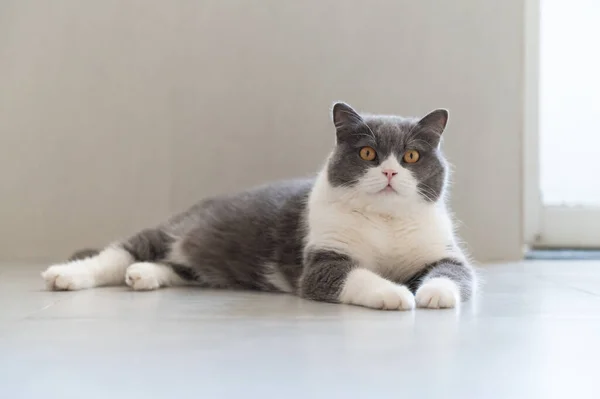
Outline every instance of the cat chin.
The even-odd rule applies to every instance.
[[[422,200],[415,195],[412,196],[407,193],[399,193],[395,191],[381,192],[357,192],[347,204],[353,207],[369,212],[374,212],[379,214],[396,215],[399,213],[410,212],[420,207],[424,204]]]
[[[368,192],[367,191],[367,195],[370,201],[377,201],[381,200],[388,201],[415,201],[409,193],[398,189],[388,185],[376,191]]]
[[[384,188],[378,191],[377,194],[384,195],[398,195],[398,193],[393,187],[388,185]]]

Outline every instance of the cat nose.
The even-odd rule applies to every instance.
[[[381,172],[387,177],[389,183],[394,176],[398,174],[398,172],[392,169],[385,169]]]

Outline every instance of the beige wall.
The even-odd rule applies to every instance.
[[[453,206],[461,220],[460,231],[479,261],[518,258],[521,250],[521,123],[523,55],[523,0],[491,1],[319,1],[243,0],[168,1],[158,0],[48,1],[5,0],[0,3],[0,259],[57,259],[84,245],[100,245],[162,219],[205,195],[245,187],[272,179],[315,172],[334,141],[328,113],[332,101],[342,99],[365,111],[420,115],[436,107],[448,107],[452,113],[445,146],[454,168]]]

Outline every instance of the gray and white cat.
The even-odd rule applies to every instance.
[[[99,253],[86,253],[66,263],[51,266],[41,274],[50,290],[77,290],[101,286],[127,284],[135,290],[153,290],[161,287],[191,284],[203,287],[258,290],[291,293],[313,300],[351,304],[380,309],[409,310],[416,306],[428,308],[450,308],[471,297],[475,286],[475,274],[455,239],[452,223],[445,204],[447,166],[439,147],[448,116],[446,110],[436,110],[421,119],[386,116],[359,115],[348,104],[338,103],[333,106],[337,143],[316,179],[279,182],[237,194],[208,198],[159,226],[142,231],[125,241],[111,245]]]

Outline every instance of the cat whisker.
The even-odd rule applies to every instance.
[[[369,131],[374,140],[376,141],[376,138],[374,133],[370,127],[369,128],[368,124],[363,121],[363,123],[365,126]]]
[[[423,191],[419,191],[419,194],[423,196],[427,201],[431,202],[435,202],[433,198],[428,195]]]
[[[434,149],[434,148],[431,144],[424,140],[420,139],[411,139],[413,140],[409,140],[409,141],[407,144],[408,147],[411,147],[412,143],[421,143],[428,147],[430,149]]]
[[[418,192],[423,196],[429,201],[431,202],[435,202],[435,198],[437,197],[435,190],[434,190],[430,187],[424,184],[421,184],[425,187],[419,187]]]
[[[352,136],[364,137],[373,138],[374,140],[374,136],[372,135],[370,135],[365,133],[358,132],[354,133],[353,132]]]
[[[431,194],[435,194],[436,192],[436,190],[430,186],[424,183],[420,183],[420,187],[427,189]]]

